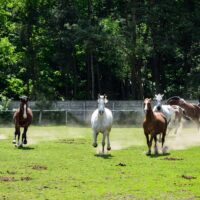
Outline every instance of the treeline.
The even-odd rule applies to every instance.
[[[200,92],[200,0],[194,0],[93,0],[0,0],[0,91],[1,95],[16,99],[23,94],[29,95],[32,100],[45,99],[51,100],[78,99],[96,99],[98,93],[106,93],[110,99],[141,99],[145,97],[152,97],[157,92],[165,93],[165,97],[180,95],[187,98],[197,98]]]

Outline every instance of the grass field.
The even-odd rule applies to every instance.
[[[64,126],[44,127],[37,127],[31,126],[28,135],[28,146],[21,149],[15,148],[11,142],[12,138],[13,128],[0,128],[0,199],[13,199],[56,200],[77,199],[98,200],[102,199],[111,200],[146,199],[200,199],[200,146],[195,146],[191,147],[188,145],[186,149],[180,150],[169,150],[169,154],[164,155],[147,157],[144,153],[147,149],[142,129],[138,128],[113,128],[111,135],[111,146],[113,149],[109,154],[101,155],[91,146],[92,140],[90,128],[68,127]],[[99,139],[99,151],[101,146],[100,142],[101,136]],[[172,136],[169,140],[176,140]]]

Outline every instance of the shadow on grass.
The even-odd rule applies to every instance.
[[[148,157],[153,158],[163,157],[171,155],[169,154],[171,153],[166,153],[164,154],[155,154],[147,155]]]
[[[36,148],[32,147],[26,146],[24,147],[17,147],[18,149],[23,150],[34,150]]]
[[[110,154],[95,154],[96,157],[99,157],[105,159],[111,159],[113,156]]]

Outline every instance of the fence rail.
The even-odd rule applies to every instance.
[[[36,102],[30,101],[28,106],[33,110],[34,117],[33,124],[69,124],[73,123],[82,124],[89,124],[92,113],[97,107],[97,101],[64,101],[53,102],[49,109],[37,109]],[[114,118],[114,124],[141,124],[144,116],[143,111],[143,101],[108,101],[107,107],[112,110]],[[10,105],[8,110],[4,111],[0,111],[0,125],[3,123],[12,123],[12,116],[14,112],[19,106],[19,102],[12,101]],[[193,103],[197,103],[197,101],[189,101]],[[155,103],[153,101],[153,106]]]

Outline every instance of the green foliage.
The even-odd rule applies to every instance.
[[[1,101],[0,106],[0,111],[4,111],[8,110],[9,105],[11,101],[11,99],[10,99],[4,95],[2,94],[0,94],[0,103]]]
[[[80,0],[71,1],[41,0],[1,0],[0,7],[0,86],[0,91],[15,99],[22,93],[26,93],[33,100],[37,100],[37,95],[45,93],[51,99],[90,99],[93,92],[96,94],[100,92],[108,93],[111,98],[119,99],[142,98],[146,96],[154,96],[154,92],[165,92],[167,97],[174,95],[180,95],[186,98],[196,98],[199,93],[200,66],[199,55],[200,50],[199,45],[200,33],[199,22],[200,5],[197,0],[189,1],[128,1],[116,0],[112,1]],[[93,69],[93,75],[91,71],[91,65]]]

